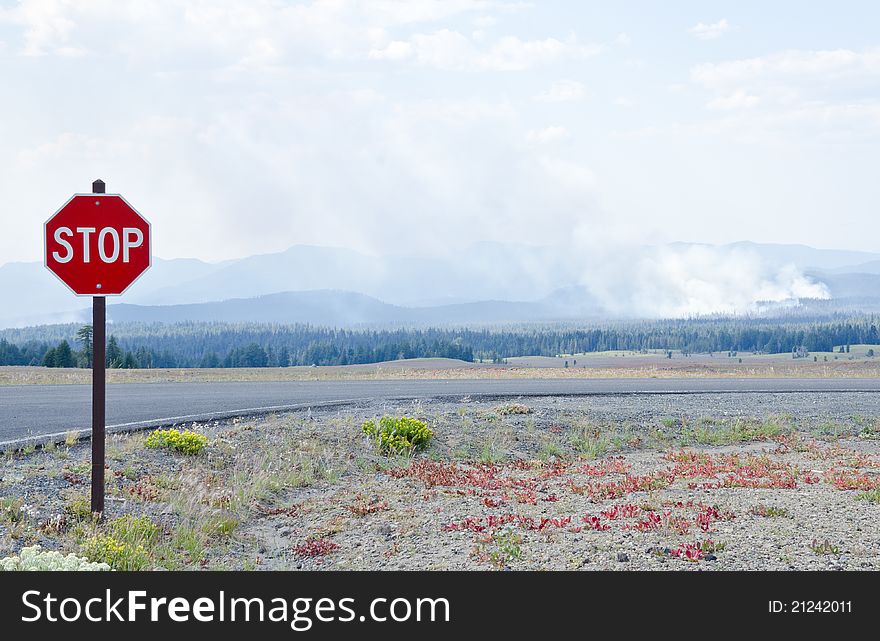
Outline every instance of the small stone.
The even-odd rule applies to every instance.
[[[717,560],[717,558],[715,554],[709,553],[704,556],[704,560],[709,561],[713,561]]]
[[[617,553],[617,561],[622,562],[629,562],[629,558],[628,554],[622,552],[618,552],[620,553]]]

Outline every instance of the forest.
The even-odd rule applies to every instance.
[[[244,323],[115,323],[108,327],[107,363],[109,367],[131,368],[220,367],[258,367],[371,363],[408,358],[435,357],[499,362],[508,357],[532,355],[551,356],[613,350],[664,350],[687,353],[731,352],[768,353],[831,351],[835,346],[880,343],[877,325],[872,315],[812,321],[742,317],[732,318],[715,317],[677,320],[612,322],[586,327],[567,324],[497,326],[476,328],[420,327],[338,329],[311,326]],[[91,363],[91,327],[66,324],[0,330],[0,365],[43,365],[51,367],[89,367]]]

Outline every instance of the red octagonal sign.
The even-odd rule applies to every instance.
[[[150,236],[150,225],[122,196],[115,194],[77,194],[66,203],[44,224],[45,250],[45,265],[77,295],[88,296],[120,295],[151,265]]]

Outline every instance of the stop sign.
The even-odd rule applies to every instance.
[[[75,194],[44,224],[45,250],[45,266],[51,271],[77,295],[88,296],[120,295],[151,265],[150,224],[119,194]]]

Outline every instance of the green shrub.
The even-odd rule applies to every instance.
[[[91,520],[93,517],[91,510],[91,505],[89,497],[81,494],[77,494],[68,498],[64,506],[65,513],[79,521],[84,521]]]
[[[175,429],[168,429],[166,430],[157,430],[151,433],[145,441],[145,446],[149,448],[160,448],[169,449],[183,454],[192,455],[198,454],[208,445],[208,438],[201,434],[189,430],[181,432]]]
[[[554,457],[558,459],[563,458],[563,451],[559,444],[550,440],[546,440],[541,443],[538,452],[539,459],[545,462]]]
[[[380,419],[378,427],[373,419],[363,422],[362,431],[375,441],[380,452],[384,454],[396,454],[410,452],[426,448],[434,434],[425,422],[409,417],[400,417],[384,416]]]
[[[227,537],[231,536],[240,524],[239,520],[231,514],[218,514],[207,517],[202,524],[202,530],[206,535],[210,536]]]
[[[494,411],[503,416],[528,414],[532,413],[532,408],[522,403],[507,403],[496,407]]]
[[[571,437],[571,444],[581,456],[592,459],[604,456],[611,444],[608,438],[602,434],[599,430],[589,425],[585,425],[578,428]]]
[[[115,537],[124,542],[151,544],[156,541],[160,533],[159,527],[146,516],[137,517],[130,515],[124,515],[111,521],[107,526],[109,530]]]
[[[113,570],[134,571],[146,569],[151,566],[151,553],[159,538],[161,529],[146,516],[137,517],[130,515],[124,515],[107,523],[103,532],[96,533],[85,541],[82,547],[82,552],[89,560],[108,564]]]
[[[94,562],[107,564],[112,570],[131,571],[145,570],[149,565],[149,557],[144,546],[140,544],[136,545],[120,541],[112,535],[98,534],[86,540],[82,547],[82,551],[86,558]]]
[[[0,522],[16,523],[24,518],[25,514],[23,510],[24,502],[22,498],[8,497],[2,497],[0,500]]]

